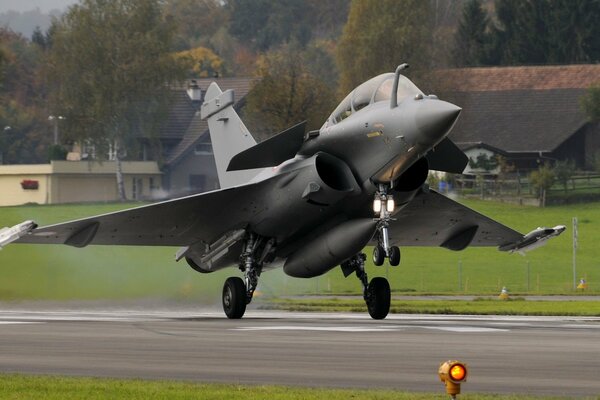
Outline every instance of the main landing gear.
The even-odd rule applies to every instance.
[[[389,224],[392,219],[390,214],[394,211],[395,205],[392,195],[387,194],[391,186],[384,184],[379,184],[373,203],[373,209],[375,213],[379,215],[377,230],[378,243],[373,250],[373,263],[377,266],[383,265],[385,257],[388,258],[390,265],[395,266],[399,265],[401,257],[400,250],[397,246],[390,246],[389,239]]]
[[[223,288],[222,297],[223,309],[228,318],[233,319],[239,319],[244,315],[247,305],[251,302],[255,290],[258,284],[258,279],[261,273],[263,263],[273,247],[273,243],[272,239],[265,244],[264,238],[258,236],[252,233],[249,233],[244,243],[243,251],[240,257],[240,262],[239,267],[244,273],[244,279],[237,277],[231,277],[226,280]],[[261,248],[261,257],[256,257]]]
[[[359,253],[348,260],[341,265],[343,273],[346,277],[354,271],[361,282],[363,287],[363,297],[366,303],[370,316],[374,319],[384,319],[389,312],[391,296],[390,287],[387,279],[380,277],[373,278],[369,283],[365,267],[366,255],[363,253]]]

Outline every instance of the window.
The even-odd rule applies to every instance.
[[[198,143],[194,148],[194,154],[197,155],[212,155],[213,153],[212,144],[210,143]]]

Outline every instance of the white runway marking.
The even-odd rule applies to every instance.
[[[402,330],[401,328],[393,327],[362,327],[340,326],[254,326],[252,327],[239,327],[230,330],[243,331],[312,331],[346,332],[389,332]]]
[[[471,326],[438,326],[416,325],[390,325],[368,326],[324,326],[288,325],[274,326],[253,326],[233,328],[229,330],[242,331],[313,331],[336,332],[392,332],[403,331],[409,329],[424,329],[463,333],[479,333],[502,332],[510,331],[509,329],[491,328]]]
[[[23,324],[36,324],[45,323],[43,322],[23,321],[0,321],[0,325],[4,325]]]

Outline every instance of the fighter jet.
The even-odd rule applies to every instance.
[[[252,298],[262,272],[281,267],[288,276],[303,278],[317,277],[338,266],[346,277],[354,274],[359,279],[369,314],[375,319],[386,318],[390,305],[390,285],[384,277],[367,278],[364,247],[373,244],[373,263],[379,267],[386,260],[394,267],[400,263],[400,246],[440,246],[457,252],[471,246],[495,246],[504,251],[521,251],[535,247],[563,231],[564,227],[540,228],[525,236],[430,189],[426,183],[430,169],[460,174],[468,162],[467,156],[447,137],[462,109],[431,95],[426,95],[401,72],[408,66],[403,63],[395,72],[379,75],[356,87],[335,109],[319,130],[305,132],[305,123],[298,124],[258,144],[233,108],[235,94],[230,90],[222,92],[214,81],[207,90],[200,116],[208,121],[221,189],[126,210],[43,227],[28,221],[0,232],[0,247],[10,242],[25,243],[65,244],[70,246],[113,245],[181,246],[174,256],[202,274],[229,267],[239,267],[245,278],[231,277],[224,282],[222,297],[223,310],[230,319],[241,318]]]

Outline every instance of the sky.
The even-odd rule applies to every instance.
[[[58,9],[61,10],[72,4],[77,3],[77,0],[0,0],[0,13],[12,10],[20,12],[29,11],[38,8],[43,12],[48,12],[54,9]]]

